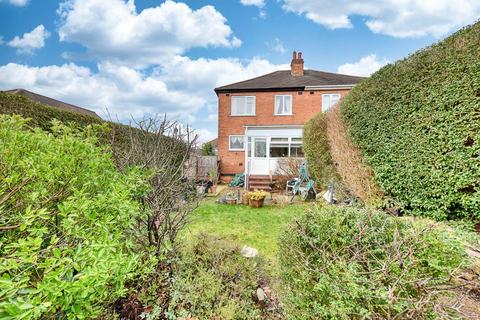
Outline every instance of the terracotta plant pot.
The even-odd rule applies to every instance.
[[[250,199],[250,206],[253,208],[259,208],[263,206],[265,198],[261,198],[263,199]]]
[[[215,193],[214,194],[216,193],[217,186],[215,185],[214,184],[211,188],[211,193]]]
[[[226,203],[231,205],[236,204],[236,199],[230,198],[226,198]]]
[[[247,196],[246,195],[245,193],[242,197],[242,204],[245,205],[249,205],[249,200]]]

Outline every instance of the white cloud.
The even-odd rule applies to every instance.
[[[31,53],[35,50],[44,47],[45,43],[45,39],[49,37],[51,34],[47,31],[43,25],[39,25],[29,33],[24,33],[22,37],[17,36],[6,44],[11,47],[16,48],[19,53]]]
[[[11,5],[20,6],[26,6],[28,4],[29,0],[9,0],[7,1],[5,2],[7,2],[11,4]],[[0,3],[5,1],[1,0],[0,1]]]
[[[129,68],[106,63],[98,65],[99,73],[94,73],[88,68],[79,66],[72,63],[58,66],[33,67],[12,63],[0,67],[0,89],[23,88],[54,98],[94,110],[101,115],[105,115],[105,107],[113,115],[121,120],[127,120],[131,117],[140,118],[147,114],[165,113],[174,118],[182,117],[188,121],[193,121],[191,114],[195,114],[204,104],[204,99],[176,90],[169,90],[166,84],[162,80]]]
[[[340,65],[337,70],[338,73],[351,75],[358,76],[369,76],[385,65],[389,63],[387,59],[379,60],[375,54],[371,54],[361,58],[358,62],[352,63],[348,63]]]
[[[88,54],[98,58],[137,64],[158,64],[174,55],[181,54],[192,48],[197,47],[219,46],[224,47],[237,47],[241,45],[241,41],[235,37],[225,17],[212,6],[205,6],[193,11],[187,4],[169,0],[156,7],[147,8],[138,13],[133,0],[126,2],[122,0],[68,0],[62,3],[58,12],[61,18],[59,30],[60,40],[80,43],[87,48]]]
[[[198,141],[199,143],[203,143],[208,142],[216,138],[217,138],[217,134],[213,131],[206,129],[197,129],[196,132],[198,135]]]
[[[256,6],[260,8],[264,7],[265,3],[264,0],[240,0],[240,1],[243,5],[252,6]]]
[[[287,51],[286,50],[284,46],[282,41],[278,38],[275,38],[273,42],[268,42],[267,45],[269,48],[271,50],[278,53],[283,54]]]
[[[366,17],[366,25],[375,33],[384,34],[396,37],[419,37],[429,35],[440,37],[451,31],[475,21],[480,15],[480,1],[476,0],[386,0],[382,1],[374,0],[357,1],[353,0],[319,0],[315,1],[307,0],[282,0],[284,10],[300,14],[317,23],[332,29],[352,27],[351,16],[357,15]]]
[[[179,119],[184,123],[190,123],[206,132],[210,132],[208,137],[215,137],[217,125],[213,114],[216,114],[216,96],[213,90],[214,87],[242,80],[280,69],[288,69],[287,65],[275,65],[263,59],[256,58],[246,61],[235,59],[203,59],[193,60],[188,57],[172,57],[171,64],[161,66],[148,73],[108,62],[98,63],[98,72],[93,72],[88,68],[71,63],[58,66],[33,67],[12,63],[0,67],[0,90],[16,88],[24,88],[47,96],[94,110],[100,115],[105,115],[106,107],[115,119],[117,117],[124,122],[132,117],[139,118],[149,114],[166,113],[170,118]]]

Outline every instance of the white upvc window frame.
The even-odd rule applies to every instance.
[[[274,115],[277,116],[289,116],[293,115],[293,95],[275,95],[274,98]],[[290,97],[290,113],[278,113],[277,110],[277,97],[281,97],[284,101],[285,103],[285,97]]]
[[[245,135],[237,134],[239,135],[229,135],[229,151],[244,151],[245,149],[245,141],[246,143]],[[241,148],[232,148],[231,143],[231,138],[233,137],[242,137],[243,139],[243,147]]]
[[[233,116],[256,116],[256,96],[251,96],[237,95],[233,95],[231,96],[230,115]],[[234,106],[233,100],[238,98],[242,98],[245,99],[245,110],[247,109],[246,107],[247,99],[249,98],[253,98],[253,113],[234,114],[233,111],[233,104]]]
[[[294,147],[299,146],[303,149],[303,138],[301,137],[278,137],[274,136],[276,137],[270,137],[270,142],[268,148],[269,159],[280,159],[285,158],[292,157],[291,150],[292,150],[292,146]],[[276,145],[287,145],[288,149],[288,153],[287,157],[272,157],[271,154],[271,147]],[[276,138],[286,139],[283,141],[273,141],[273,139],[277,139]],[[299,159],[303,158],[305,157],[293,157]]]
[[[338,101],[335,103],[338,103],[339,102],[341,98],[341,94],[339,93],[330,93],[328,94],[322,94],[322,112],[325,112],[334,106],[335,105],[331,103],[332,99],[333,96],[338,97]],[[325,109],[325,103],[327,96],[328,98],[328,104],[329,104]]]

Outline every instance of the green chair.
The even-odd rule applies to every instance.
[[[314,187],[315,183],[310,177],[308,172],[307,161],[304,161],[301,165],[299,171],[300,176],[295,183],[293,187],[293,195],[291,199],[292,202],[296,194],[300,194],[303,200],[312,199],[316,199],[316,192]]]

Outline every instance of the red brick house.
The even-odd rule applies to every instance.
[[[303,124],[316,114],[333,106],[357,83],[364,78],[312,70],[304,70],[304,62],[301,52],[294,52],[290,70],[275,72],[244,81],[216,88],[215,91],[218,97],[218,155],[220,159],[220,168],[222,179],[227,180],[235,174],[244,172],[249,176],[273,176],[278,159],[285,157],[303,157],[302,146]]]

